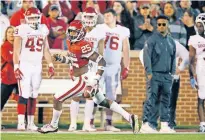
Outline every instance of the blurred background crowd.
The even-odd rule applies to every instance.
[[[143,49],[144,43],[147,39],[153,33],[156,28],[156,17],[161,14],[163,14],[169,17],[169,26],[170,32],[173,38],[177,40],[184,46],[188,49],[187,43],[190,36],[191,35],[195,34],[194,25],[194,21],[197,15],[201,13],[205,12],[205,1],[177,0],[172,1],[162,0],[149,0],[145,1],[139,0],[109,0],[111,1],[105,0],[104,1],[98,0],[85,0],[81,1],[63,0],[28,0],[31,2],[24,4],[22,0],[1,0],[1,7],[0,22],[2,29],[0,40],[1,45],[2,43],[4,34],[6,29],[9,25],[16,26],[23,22],[25,22],[18,15],[26,10],[31,7],[36,7],[42,12],[43,16],[43,22],[41,22],[46,24],[50,31],[48,38],[49,42],[50,49],[67,49],[65,44],[66,30],[67,25],[74,19],[79,19],[81,12],[83,12],[86,7],[93,7],[98,13],[98,23],[103,23],[103,15],[104,11],[108,8],[112,8],[116,11],[118,24],[120,24],[130,29],[130,38],[131,50],[139,50]],[[19,23],[16,21],[19,20]]]

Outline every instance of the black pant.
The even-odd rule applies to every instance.
[[[149,97],[147,98],[145,108],[146,106],[146,111],[144,115],[147,117],[147,122],[151,123],[149,124],[156,125],[155,118],[157,115],[157,108],[160,115],[160,118],[161,122],[169,122],[169,104],[171,92],[172,82],[172,78],[170,74],[157,73],[153,73],[152,79],[150,81],[150,85],[151,89],[147,91],[150,92],[151,92]],[[153,124],[153,120],[155,123]],[[159,105],[160,103],[160,107]]]
[[[170,114],[169,112],[170,116],[170,120],[169,123],[170,127],[172,127],[176,126],[175,117],[176,119],[176,108],[179,91],[180,85],[180,79],[176,80],[174,80],[172,87],[172,92],[170,98],[170,102],[169,106]]]
[[[16,89],[18,94],[18,85],[16,84],[8,85],[1,83],[1,112],[2,110],[4,107],[4,106],[12,93],[13,90]]]

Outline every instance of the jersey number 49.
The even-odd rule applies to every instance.
[[[30,51],[35,52],[35,51],[40,52],[42,51],[43,39],[42,38],[38,38],[36,43],[35,44],[34,38],[29,38],[26,43],[25,47],[28,48],[30,48]]]

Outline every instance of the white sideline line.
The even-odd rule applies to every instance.
[[[117,132],[100,131],[94,132],[89,132],[77,131],[73,132],[63,131],[57,131],[59,132],[55,132],[55,134],[116,134],[114,135],[123,134],[134,134],[131,131]],[[21,131],[1,131],[1,134],[41,134],[38,132],[22,131]],[[198,134],[196,135],[200,134],[205,135],[205,133],[193,132],[177,132],[175,133],[171,133],[172,136],[173,135],[179,135],[177,134],[181,135],[182,133],[182,135],[187,134]],[[161,135],[166,134],[170,134],[170,133],[156,133],[154,134],[150,134],[153,135],[157,135],[157,134]],[[135,135],[148,135],[146,134],[138,133]]]

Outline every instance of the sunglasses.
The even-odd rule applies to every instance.
[[[158,23],[158,26],[166,26],[166,23]]]

